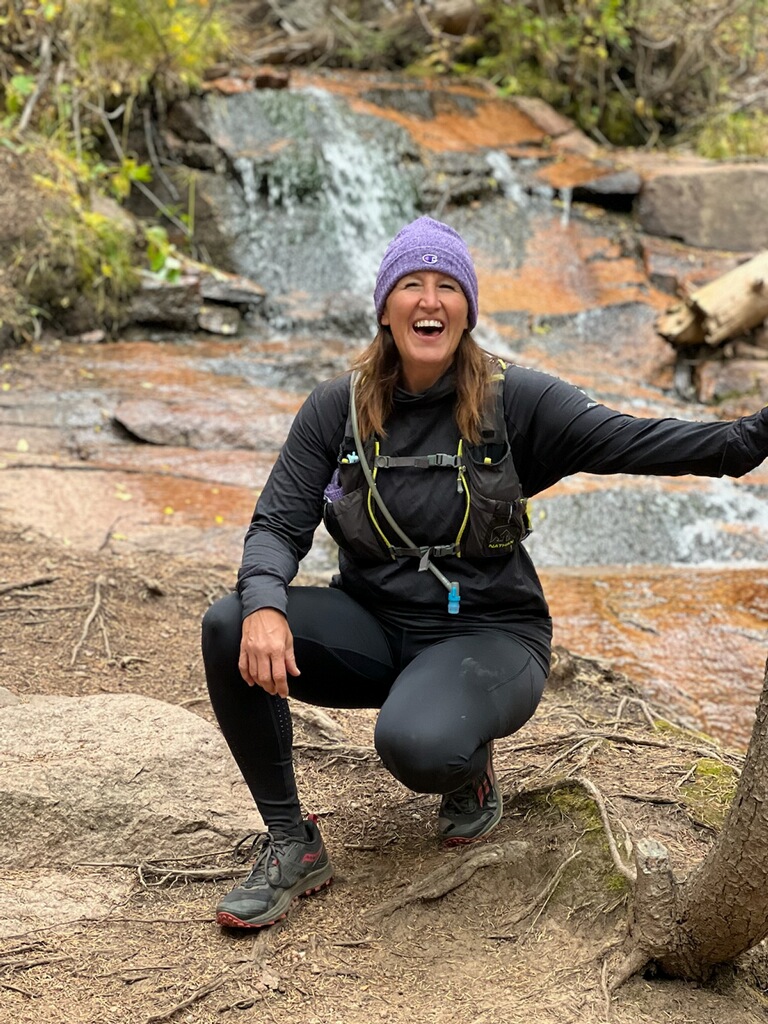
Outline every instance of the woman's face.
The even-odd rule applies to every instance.
[[[399,279],[387,299],[381,323],[389,326],[401,359],[403,384],[408,391],[419,393],[430,387],[452,364],[457,347],[468,324],[468,304],[462,288],[453,277],[434,271],[415,271]]]

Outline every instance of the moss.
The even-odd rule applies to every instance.
[[[657,718],[653,720],[655,728],[659,732],[689,740],[694,742],[714,744],[716,741],[709,735],[703,732],[677,725],[663,718]]]
[[[720,828],[733,801],[738,783],[738,775],[733,768],[714,758],[701,758],[694,763],[695,771],[691,781],[681,786],[680,791],[682,798],[696,820],[713,828]]]
[[[529,797],[531,813],[535,811],[551,819],[554,811],[560,820],[566,819],[579,834],[576,845],[585,855],[558,887],[557,901],[565,905],[580,907],[591,906],[601,911],[623,901],[630,890],[628,879],[615,868],[599,809],[595,802],[577,783]]]

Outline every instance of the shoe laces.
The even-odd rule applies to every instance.
[[[279,855],[292,840],[290,837],[276,837],[268,833],[252,833],[247,835],[236,844],[233,853],[234,859],[239,863],[247,862],[255,855],[255,859],[249,874],[241,885],[248,886],[269,884],[268,868],[273,865],[279,866],[280,862]]]
[[[489,790],[493,788],[493,781],[485,770],[481,775],[453,792],[444,796],[443,810],[451,813],[466,814],[471,813],[477,809],[480,803],[477,792],[484,787],[487,780]]]

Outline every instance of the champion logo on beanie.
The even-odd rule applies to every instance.
[[[390,242],[384,254],[377,276],[374,292],[374,300],[377,318],[380,323],[388,295],[399,279],[405,275],[429,268],[446,274],[454,278],[462,288],[468,303],[468,327],[471,331],[476,324],[478,312],[478,283],[471,255],[461,236],[450,226],[426,216],[417,219],[404,227]]]

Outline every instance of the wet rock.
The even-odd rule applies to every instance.
[[[445,152],[425,155],[424,164],[426,173],[421,187],[422,201],[427,209],[433,209],[439,217],[439,211],[448,205],[463,205],[498,194],[501,189],[499,181],[494,177],[486,155],[482,153]]]
[[[572,133],[575,127],[574,122],[556,111],[545,101],[538,97],[524,97],[520,96],[513,98],[511,102],[548,136],[554,139]]]
[[[224,174],[227,170],[227,161],[219,148],[211,143],[186,140],[180,138],[171,131],[165,131],[162,136],[169,155],[172,159],[192,169],[211,171],[217,174]]]
[[[768,247],[768,220],[761,214],[768,206],[768,164],[756,163],[679,168],[659,173],[644,182],[636,212],[641,228],[652,234],[679,239],[689,245],[743,252],[755,251]]]
[[[204,271],[200,278],[200,294],[204,300],[245,308],[260,306],[265,300],[266,292],[259,284],[244,277],[238,275]]]
[[[89,861],[132,861],[154,856],[176,857],[218,849],[253,829],[259,820],[218,731],[198,716],[179,707],[141,696],[108,694],[82,697],[34,697],[0,711],[0,855],[6,868],[45,867],[52,862],[61,867]]]
[[[694,251],[676,241],[646,234],[641,240],[641,251],[644,265],[650,282],[659,289],[674,295],[689,293],[738,266],[742,259],[734,254],[709,250]]]
[[[197,277],[186,276],[174,282],[165,281],[145,274],[141,289],[131,300],[128,311],[129,322],[136,324],[150,324],[180,331],[194,331],[197,326],[200,307],[199,282]]]
[[[271,409],[259,410],[256,395],[243,396],[239,409],[232,399],[228,402],[218,401],[214,398],[200,401],[189,399],[167,402],[151,399],[138,399],[121,402],[114,413],[114,420],[135,438],[152,444],[197,449],[220,449],[225,448],[273,451],[279,448],[285,440],[295,411],[281,412]]]
[[[636,171],[628,169],[623,169],[612,173],[600,175],[575,187],[573,191],[573,200],[587,202],[613,210],[630,211],[642,185],[642,179]]]
[[[600,147],[583,132],[576,128],[552,140],[551,147],[554,152],[571,152],[590,158],[597,158],[600,152]]]
[[[200,115],[200,100],[196,97],[177,101],[170,106],[166,116],[165,124],[175,135],[187,142],[200,143],[211,143],[212,141],[210,133]]]
[[[363,100],[383,108],[390,108],[402,113],[416,116],[428,120],[434,119],[439,112],[456,112],[471,116],[477,111],[478,102],[476,98],[460,93],[452,94],[435,90],[426,86],[410,86],[390,85],[367,90],[360,96]]]
[[[206,304],[200,308],[197,318],[198,327],[210,333],[228,336],[233,336],[237,334],[241,321],[241,315],[238,309],[223,305]]]
[[[768,353],[763,350],[758,350],[763,352],[763,359],[737,357],[730,359],[704,361],[699,364],[694,374],[699,401],[724,407],[722,414],[732,416],[753,412],[764,404],[763,396],[768,393],[768,363],[764,360]]]
[[[273,68],[269,65],[263,65],[253,68],[231,68],[227,65],[218,65],[206,72],[203,91],[211,90],[229,95],[240,92],[246,92],[251,89],[287,89],[291,82],[291,75],[289,71],[278,68]]]
[[[129,323],[153,325],[180,331],[193,331],[199,328],[209,332],[224,335],[237,334],[242,314],[263,305],[266,293],[261,286],[244,277],[211,270],[191,261],[185,265],[182,277],[171,281],[149,273],[143,275],[141,291],[131,300],[128,312]]]

